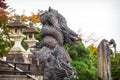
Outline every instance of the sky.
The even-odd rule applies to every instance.
[[[117,50],[120,51],[120,21],[120,0],[6,0],[6,2],[9,6],[14,8],[15,9],[17,14],[22,14],[25,9],[25,14],[30,15],[32,11],[33,12],[38,12],[38,8],[40,10],[48,10],[49,6],[54,9],[55,9],[60,13],[66,18],[68,27],[74,31],[77,32],[79,29],[80,31],[80,33],[84,34],[81,36],[83,39],[87,39],[90,34],[93,33],[94,33],[93,39],[94,37],[98,37],[99,39],[98,45],[102,39],[108,39],[106,40],[114,39],[116,41],[117,45]]]

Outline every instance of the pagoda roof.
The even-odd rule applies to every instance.
[[[25,23],[18,21],[13,21],[15,22],[11,22],[7,24],[7,27],[12,28],[27,28],[27,25]]]
[[[37,29],[33,26],[31,25],[28,27],[27,27],[25,31],[22,32],[26,34],[33,33],[38,33]]]

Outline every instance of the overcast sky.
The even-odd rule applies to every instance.
[[[50,6],[55,9],[60,13],[66,18],[68,27],[75,31],[76,33],[80,28],[82,35],[83,33],[83,38],[87,38],[88,35],[92,33],[95,33],[96,36],[94,37],[99,37],[101,39],[105,39],[110,40],[112,38],[116,40],[118,50],[120,51],[120,16],[120,0],[6,0],[6,3],[15,9],[17,14],[21,14],[25,9],[25,14],[30,15],[32,11],[33,12],[37,12],[38,8],[40,10],[47,10],[49,6]]]

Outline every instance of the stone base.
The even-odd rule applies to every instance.
[[[20,62],[24,62],[23,55],[21,54],[8,54],[7,59],[7,61],[11,61]]]
[[[8,54],[7,59],[7,61],[12,61],[19,62],[28,63],[32,63],[32,59],[31,58],[32,54]]]
[[[41,65],[39,63],[33,55],[33,54],[12,54],[8,54],[7,59],[7,61],[11,61],[20,62],[26,63],[31,63],[31,68],[30,66],[31,70],[31,74],[36,75],[42,75],[43,73],[43,72],[40,66],[38,68],[38,65]],[[23,70],[27,70],[27,66],[22,65],[18,65],[16,66]],[[23,59],[27,56],[28,55],[28,59],[27,57],[25,61],[25,59]],[[27,61],[28,61],[29,62],[27,62]]]

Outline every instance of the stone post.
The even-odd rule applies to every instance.
[[[38,40],[32,39],[34,40],[31,39],[27,40],[29,39],[26,40],[25,41],[28,45],[28,49],[27,49],[25,57],[27,62],[25,63],[32,63],[32,58],[31,60],[32,57],[30,56],[33,56],[33,53],[31,53],[30,49],[34,50],[31,48],[30,47],[35,45],[37,41]]]
[[[110,63],[110,54],[109,50],[110,52],[109,47],[109,42],[107,40],[103,39],[100,43],[98,47],[98,80],[111,80],[111,76]]]

